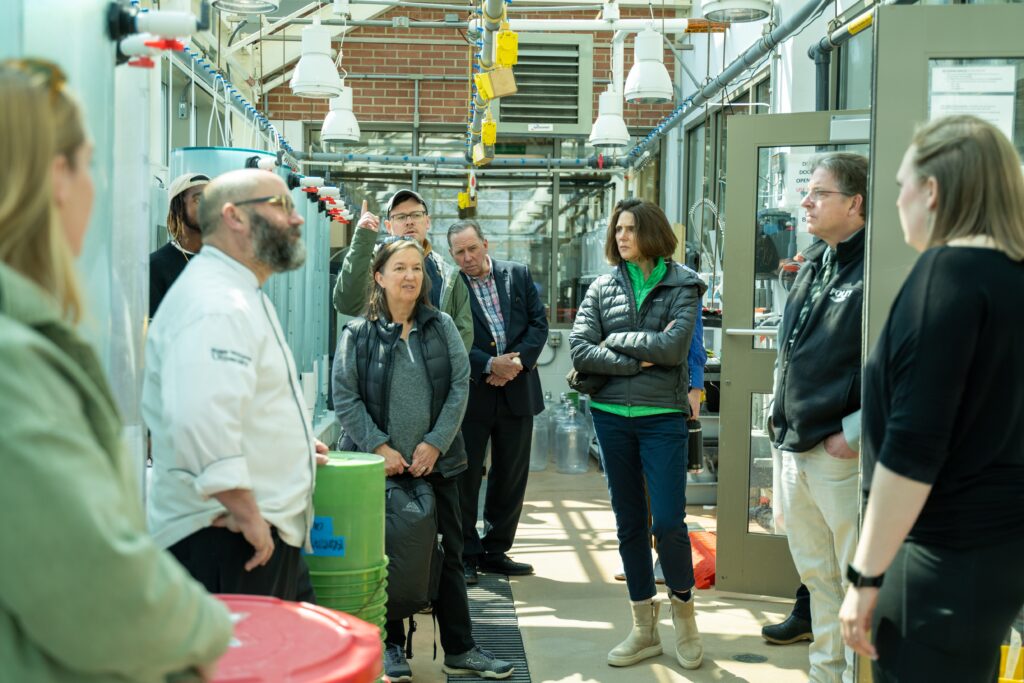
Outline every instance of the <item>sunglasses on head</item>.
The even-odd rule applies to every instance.
[[[389,235],[381,239],[379,243],[381,246],[386,245],[401,241],[407,241],[414,242],[416,241],[414,237],[410,235]]]
[[[63,88],[67,81],[66,76],[59,66],[47,60],[32,58],[21,58],[17,59],[10,59],[0,62],[0,68],[15,70],[29,76],[34,87],[44,87],[49,90],[51,102],[55,102],[58,94]]]

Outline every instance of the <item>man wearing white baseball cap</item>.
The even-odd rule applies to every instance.
[[[169,207],[167,219],[168,243],[150,255],[150,319],[154,316],[166,292],[184,269],[188,262],[202,247],[202,242],[197,215],[199,200],[204,188],[211,180],[207,175],[199,173],[185,173],[174,179],[168,189]]]

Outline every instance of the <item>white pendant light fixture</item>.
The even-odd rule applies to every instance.
[[[594,123],[589,139],[589,143],[596,148],[614,148],[628,145],[630,137],[622,115],[622,98],[613,85],[609,85],[607,90],[599,94],[599,111],[598,116]]]
[[[625,98],[629,103],[652,104],[671,102],[673,95],[671,79],[663,62],[663,42],[661,34],[650,27],[636,35],[634,46],[634,63],[630,70],[626,80],[624,92]]]
[[[335,64],[331,57],[331,33],[329,29],[320,25],[319,17],[315,17],[313,25],[303,28],[301,40],[302,50],[301,57],[293,72],[290,82],[290,86],[294,94],[310,98],[330,98],[340,96],[343,85]]]
[[[711,21],[739,23],[759,21],[768,18],[771,13],[772,5],[771,0],[705,0],[702,4],[702,13],[704,18]]]
[[[280,4],[280,0],[212,0],[212,6],[222,12],[242,14],[264,14],[277,11]]]
[[[330,100],[330,109],[324,120],[320,136],[321,142],[328,143],[359,142],[361,135],[359,124],[353,112],[353,94],[352,89],[343,85],[341,95]]]

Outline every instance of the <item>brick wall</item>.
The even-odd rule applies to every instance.
[[[350,31],[349,38],[381,38],[393,41],[389,43],[345,42],[342,66],[351,73],[400,75],[417,74],[455,76],[459,81],[422,81],[420,88],[420,120],[424,123],[464,124],[468,110],[468,77],[472,48],[468,45],[431,44],[423,41],[462,41],[460,30],[453,28],[442,29],[363,27]],[[378,122],[411,122],[413,117],[413,89],[411,81],[379,79],[352,79],[345,83],[353,88],[355,114],[362,125]],[[327,101],[302,98],[293,95],[285,83],[268,93],[269,118],[321,122],[327,111]],[[629,127],[650,128],[671,110],[671,105],[633,105],[625,102],[624,115]],[[594,77],[606,80],[610,77],[611,51],[610,46],[611,32],[594,33]],[[444,11],[405,7],[392,9],[376,18],[387,19],[394,15],[407,16],[414,21],[440,21],[444,19]],[[577,13],[531,13],[516,15],[533,19],[558,18],[595,18],[595,12]],[[651,15],[647,8],[622,8],[622,18],[645,17]],[[632,37],[626,41],[625,62],[627,72],[632,63]],[[598,109],[598,95],[607,86],[595,84],[593,102],[594,116]],[[672,53],[666,48],[664,59],[671,75],[674,65]],[[676,16],[675,10],[665,10],[664,17]],[[655,8],[655,17],[663,16],[661,9]]]

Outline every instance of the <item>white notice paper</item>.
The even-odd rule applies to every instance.
[[[931,90],[932,94],[940,93],[1015,93],[1016,83],[1016,67],[1012,65],[1005,66],[952,66],[932,67],[931,72]]]
[[[996,126],[1012,141],[1015,101],[1015,95],[942,95],[932,94],[930,101],[929,119],[933,119],[948,115],[974,115]]]

